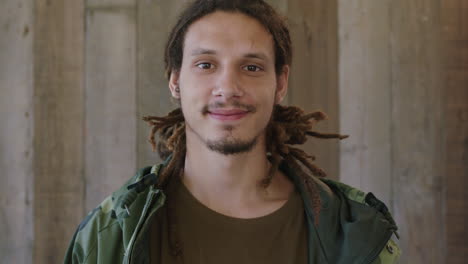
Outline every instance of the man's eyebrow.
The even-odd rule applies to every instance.
[[[200,48],[193,50],[191,53],[192,56],[205,55],[216,55],[217,53],[215,50]],[[247,58],[251,58],[264,60],[268,60],[268,56],[261,52],[252,52],[250,53],[246,53],[243,57]]]
[[[193,50],[191,53],[192,56],[205,55],[212,55],[216,54],[216,51],[207,49],[200,48]]]
[[[267,56],[263,53],[259,52],[261,53],[248,53],[243,56],[246,58],[252,58],[264,60],[268,60],[268,56]]]

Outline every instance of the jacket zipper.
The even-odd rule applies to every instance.
[[[130,264],[131,258],[131,254],[133,250],[133,247],[140,230],[142,229],[143,224],[147,218],[146,216],[151,205],[155,197],[156,197],[160,194],[160,190],[152,191],[151,189],[150,192],[149,196],[146,201],[140,218],[134,231],[127,247],[126,252],[125,250],[124,264]],[[159,204],[152,210],[158,210],[162,205],[163,204]]]

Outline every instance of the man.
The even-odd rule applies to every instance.
[[[283,263],[396,263],[400,252],[390,238],[397,228],[386,207],[371,194],[367,195],[340,183],[324,179],[324,173],[311,162],[314,158],[292,145],[305,143],[307,135],[322,138],[345,138],[339,135],[323,134],[311,130],[315,122],[324,119],[324,114],[319,112],[307,114],[297,107],[279,106],[288,89],[288,79],[292,56],[289,32],[280,16],[268,5],[260,0],[198,0],[189,6],[181,15],[168,40],[165,60],[171,94],[182,106],[163,117],[145,117],[153,127],[150,140],[165,162],[139,171],[137,175],[89,214],[79,227],[73,238],[64,263]]]

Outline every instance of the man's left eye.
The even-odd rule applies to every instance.
[[[248,65],[243,68],[246,70],[252,72],[257,72],[262,70],[261,68],[255,65]]]

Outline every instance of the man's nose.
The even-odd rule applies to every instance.
[[[213,95],[219,97],[223,97],[226,99],[233,97],[240,97],[244,94],[240,84],[239,76],[239,72],[233,67],[226,67],[220,72],[216,81],[215,87],[212,92]]]

